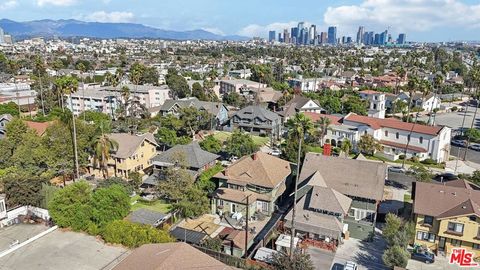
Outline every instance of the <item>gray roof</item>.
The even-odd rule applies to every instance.
[[[0,115],[0,121],[2,121],[4,119],[8,121],[11,121],[13,118],[13,116],[9,114],[2,114],[4,115]]]
[[[305,201],[309,209],[315,209],[338,213],[343,214],[347,214],[349,210],[352,200],[348,197],[331,188],[318,186],[313,186],[310,192],[306,194]]]
[[[358,197],[380,201],[383,196],[384,185],[386,177],[387,165],[383,163],[379,163],[367,161],[348,159],[326,156],[314,153],[307,153],[305,157],[300,177],[300,184],[309,178],[318,171],[322,176],[327,186],[347,196]]]
[[[164,214],[156,211],[149,210],[149,209],[142,208],[137,210],[130,213],[127,217],[128,220],[135,223],[138,223],[147,225],[158,226],[160,222],[168,216]]]
[[[176,100],[170,99],[166,100],[164,104],[160,106],[160,111],[163,112],[167,112],[171,110],[175,105],[179,107],[180,108],[184,108],[192,106],[200,110],[204,110],[214,115],[217,115],[221,108],[221,107],[225,107],[228,110],[224,104],[220,102],[215,102],[201,101],[196,98],[184,98],[186,99],[182,99]]]
[[[178,240],[181,241],[185,241],[189,243],[196,244],[201,244],[203,240],[208,236],[204,233],[191,230],[180,227],[176,227],[170,231],[170,234]]]
[[[281,118],[278,114],[268,110],[262,107],[254,105],[243,108],[234,115],[242,119],[253,119],[257,118],[257,117],[263,121],[268,120],[273,121],[278,120]]]
[[[204,150],[199,146],[198,142],[193,142],[187,145],[177,145],[171,148],[164,152],[159,154],[151,159],[153,163],[162,164],[168,166],[173,165],[178,162],[177,158],[185,158],[185,163],[188,168],[195,168],[199,169],[212,162],[219,158],[219,155],[213,154],[209,152]]]
[[[127,133],[112,133],[107,135],[108,137],[118,143],[118,148],[113,156],[117,158],[126,158],[131,157],[145,140],[151,143],[156,146],[158,146],[157,142],[156,142],[152,133],[147,133],[140,135],[134,135]]]

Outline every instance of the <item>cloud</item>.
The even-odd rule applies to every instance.
[[[93,12],[92,14],[85,16],[83,16],[83,19],[90,21],[101,22],[109,22],[113,23],[124,22],[131,22],[133,21],[135,17],[133,13],[129,12],[114,12],[96,11],[98,12]]]
[[[465,27],[469,28],[480,27],[480,4],[475,4],[469,5],[459,0],[364,0],[358,5],[347,5],[335,7],[328,7],[324,15],[324,22],[329,25],[337,25],[348,30],[352,30],[361,25],[368,27],[390,27],[398,31],[416,31],[425,32],[440,27]]]
[[[37,5],[40,6],[48,5],[61,6],[70,6],[76,4],[77,0],[37,0]]]
[[[210,32],[217,35],[222,35],[222,36],[226,34],[220,29],[218,28],[203,27],[202,29],[201,27],[202,30]]]
[[[287,29],[290,31],[291,28],[297,26],[299,22],[293,21],[289,21],[291,22],[277,22],[266,25],[251,24],[241,29],[238,33],[240,35],[248,37],[265,37],[267,36],[269,31],[272,30],[279,32],[285,30],[283,29]],[[310,23],[305,22],[306,25],[310,25]]]
[[[0,1],[0,10],[5,10],[13,8],[16,6],[17,6],[18,2],[15,0],[8,0],[6,1]]]

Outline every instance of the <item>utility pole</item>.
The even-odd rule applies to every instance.
[[[248,258],[248,232],[249,214],[249,198],[251,195],[251,194],[247,196],[246,197],[246,218],[245,235],[245,259]]]
[[[297,157],[297,161],[296,176],[294,186],[294,197],[292,213],[291,233],[290,246],[290,258],[293,258],[293,249],[295,233],[295,227],[294,229],[295,223],[296,210],[297,190],[298,182],[299,178],[300,168],[301,150],[303,137],[305,136],[305,133],[302,127],[302,131],[300,136],[299,137],[299,143]]]
[[[79,179],[79,169],[78,156],[77,145],[76,128],[75,117],[73,107],[72,97],[72,93],[70,93],[70,102],[72,113],[72,119],[73,137],[74,154],[75,168],[75,175],[74,180],[77,179]]]
[[[476,120],[475,118],[477,114],[480,100],[479,101],[478,96],[476,99],[476,103],[474,115],[470,126],[470,130],[472,130],[474,126],[475,120]],[[469,147],[470,141],[471,136],[468,136],[464,155],[463,159],[464,161],[466,160]],[[474,93],[477,94],[477,93],[478,92]]]

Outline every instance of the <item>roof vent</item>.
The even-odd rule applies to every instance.
[[[445,193],[446,192],[442,190],[438,191],[441,193]]]
[[[467,208],[464,204],[462,207],[462,209],[466,209]]]
[[[456,196],[456,192],[452,192],[452,195],[455,196]]]

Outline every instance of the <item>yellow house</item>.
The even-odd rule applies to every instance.
[[[447,182],[443,184],[423,183],[419,182],[415,183],[413,200],[414,199],[413,211],[416,224],[416,228],[415,243],[427,247],[438,254],[444,254],[448,256],[455,247],[464,248],[475,253],[474,257],[478,259],[480,256],[480,187],[464,180],[456,180]]]
[[[143,170],[151,166],[150,159],[157,154],[156,148],[158,145],[156,142],[152,133],[147,133],[139,135],[124,133],[112,133],[107,136],[118,143],[118,149],[112,154],[112,158],[108,162],[109,172],[113,172],[115,176],[124,177],[128,177],[130,172],[138,172],[143,173]]]

